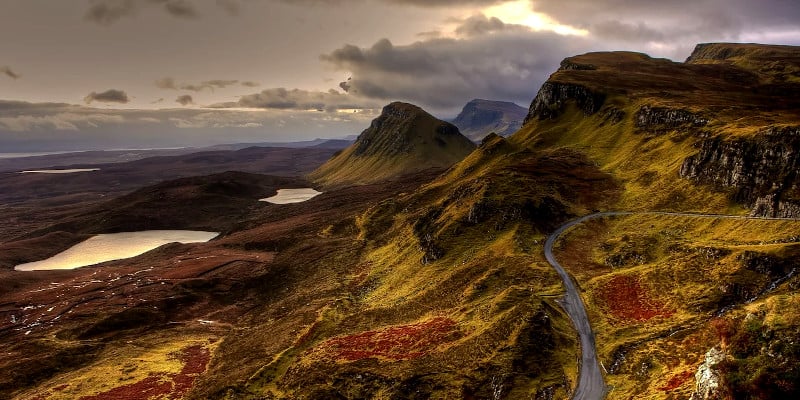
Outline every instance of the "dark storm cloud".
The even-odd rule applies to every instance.
[[[560,22],[589,30],[592,35],[613,39],[626,39],[633,42],[662,41],[680,41],[737,40],[739,36],[750,31],[787,30],[797,30],[800,19],[800,9],[796,0],[676,0],[672,1],[652,0],[536,0],[531,3],[534,10],[548,14]]]
[[[201,84],[206,85],[218,88],[224,88],[231,85],[237,84],[240,81],[236,80],[208,80],[210,81],[205,81]]]
[[[162,89],[175,90],[186,90],[199,92],[206,89],[213,90],[216,88],[225,88],[240,82],[237,80],[220,80],[222,79],[204,81],[196,84],[190,83],[177,83],[172,77],[166,77],[157,80],[154,82],[155,86]],[[253,83],[252,81],[247,83]]]
[[[511,0],[382,0],[391,3],[402,4],[406,4],[424,7],[438,7],[461,6],[488,6],[509,1]]]
[[[181,84],[179,88],[182,90],[186,90],[198,92],[207,89],[213,90],[213,87],[209,85],[201,84]]]
[[[664,41],[667,37],[665,33],[650,27],[643,22],[633,23],[629,23],[613,20],[609,20],[596,23],[591,26],[591,31],[594,35],[605,38],[619,40],[656,41]]]
[[[352,87],[353,86],[349,83],[352,79],[353,78],[348,78],[348,80],[339,83],[339,87],[346,92],[349,92]]]
[[[355,97],[332,90],[327,92],[280,88],[270,88],[254,94],[242,96],[238,102],[214,105],[219,108],[240,107],[285,110],[305,110],[334,111],[342,109],[352,109],[373,108],[379,106],[372,101]]]
[[[91,0],[89,9],[88,9],[84,17],[86,20],[103,25],[109,25],[124,17],[132,15],[136,12],[135,2],[131,0],[111,1]]]
[[[528,28],[520,25],[511,24],[507,24],[495,17],[487,18],[484,14],[479,14],[470,17],[462,21],[460,25],[454,30],[458,35],[465,36],[470,36],[483,35],[488,33],[504,31],[516,31],[521,32],[530,30]]]
[[[10,67],[6,66],[0,66],[0,73],[1,73],[15,80],[20,78],[21,76],[13,71]]]
[[[241,8],[241,3],[237,0],[216,0],[216,4],[230,15],[233,16],[239,15]]]
[[[4,100],[0,100],[0,116],[2,116],[10,113],[12,114],[23,113],[31,111],[39,111],[66,110],[72,107],[80,107],[78,106],[74,106],[64,103],[34,103],[22,101]]]
[[[185,0],[172,0],[164,2],[164,8],[171,16],[183,18],[194,18],[198,16],[197,12],[192,4]]]
[[[378,2],[391,4],[410,5],[419,7],[438,8],[457,6],[488,6],[510,1],[512,0],[372,0]],[[301,5],[336,5],[346,3],[356,4],[366,2],[371,0],[280,0],[285,3]]]
[[[551,33],[526,31],[522,32],[512,32],[473,36],[468,39],[434,39],[396,47],[388,39],[382,39],[369,48],[361,48],[351,45],[346,45],[320,57],[322,61],[339,70],[351,73],[353,78],[344,83],[351,95],[387,101],[392,100],[403,100],[443,110],[454,110],[472,98],[494,98],[527,103],[533,98],[541,83],[556,69],[563,58],[590,48],[588,42],[578,37],[567,37]]]
[[[84,16],[86,20],[103,25],[110,25],[123,18],[133,16],[137,14],[140,8],[150,6],[159,7],[168,15],[178,18],[192,19],[198,17],[200,14],[193,3],[187,0],[89,0],[89,7]],[[238,15],[241,4],[235,0],[217,0],[216,5],[223,10],[232,15]]]
[[[92,103],[94,101],[98,102],[111,103],[120,103],[124,104],[129,102],[128,95],[124,91],[115,89],[110,89],[100,93],[92,92],[84,98],[84,102],[88,104]]]
[[[247,87],[257,87],[261,85],[259,82],[251,81],[245,81],[241,82],[241,85]]]
[[[156,87],[163,89],[177,90],[179,88],[178,87],[174,79],[169,77],[165,77],[157,80],[154,82]]]
[[[189,105],[194,103],[193,99],[191,95],[182,95],[177,97],[175,101],[180,104],[184,106]]]

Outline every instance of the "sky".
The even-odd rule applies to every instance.
[[[512,101],[527,108],[539,88],[565,57],[592,51],[627,50],[683,61],[698,42],[751,42],[800,45],[800,2],[793,0],[191,0],[0,0],[0,152],[193,146],[238,142],[292,141],[359,134],[392,100],[412,102],[441,118],[452,118],[472,98]]]

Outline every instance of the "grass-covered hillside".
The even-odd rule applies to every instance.
[[[454,125],[437,119],[420,108],[412,104],[396,102],[386,106],[379,117],[372,121],[371,126],[361,133],[354,144],[335,155],[327,162],[310,175],[311,179],[321,184],[330,186],[371,183],[431,168],[446,168],[459,161],[476,147],[471,141],[462,135]]]

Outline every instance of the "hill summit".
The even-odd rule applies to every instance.
[[[521,127],[527,113],[526,109],[512,102],[498,101],[479,99],[473,99],[467,103],[453,122],[461,131],[463,134],[474,141],[480,141],[487,135],[493,132],[501,136],[506,137],[514,133]]]
[[[419,107],[408,103],[394,102],[383,108],[381,115],[372,121],[370,127],[363,131],[352,145],[333,157],[310,175],[311,179],[325,185],[360,184],[376,182],[384,179],[430,168],[446,168],[459,161],[476,147],[469,139],[462,135],[457,127],[447,122],[437,119]]]

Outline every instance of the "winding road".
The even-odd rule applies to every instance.
[[[547,239],[544,246],[545,258],[561,277],[566,292],[560,303],[570,317],[580,338],[581,354],[581,362],[578,383],[572,398],[574,400],[602,400],[608,390],[599,364],[594,336],[583,301],[577,288],[571,277],[558,262],[555,258],[552,250],[555,243],[562,234],[571,227],[593,219],[615,216],[636,215],[652,215],[731,219],[752,220],[800,221],[800,219],[792,218],[779,218],[742,216],[715,214],[702,214],[671,212],[600,212],[584,216],[566,223],[554,231]]]

